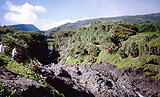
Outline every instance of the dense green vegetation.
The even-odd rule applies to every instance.
[[[0,27],[0,42],[4,42],[5,46],[5,51],[6,55],[1,55],[0,53],[0,66],[4,66],[5,65],[12,70],[20,75],[34,80],[50,89],[52,91],[53,97],[54,97],[57,95],[61,96],[63,97],[64,95],[59,93],[59,92],[41,78],[40,75],[34,72],[34,67],[39,67],[41,64],[37,61],[43,62],[45,63],[44,59],[45,60],[47,61],[48,55],[48,49],[47,40],[46,42],[47,37],[44,35],[40,33],[36,32],[31,32],[19,31],[11,29],[4,27]],[[9,91],[5,88],[3,84],[1,84],[1,92],[0,96],[9,97],[13,95],[16,91],[15,90],[11,91]],[[16,46],[18,49],[18,58],[17,62],[12,60],[11,59],[11,55],[12,49]]]
[[[46,40],[47,39],[44,35],[37,32],[33,32],[19,31],[11,29],[4,27],[0,27],[0,42],[4,42],[5,43],[6,53],[7,56],[11,56],[11,52],[14,47],[16,46],[18,49],[19,54],[19,58],[18,58],[20,62],[27,60],[30,58],[36,58],[40,61],[44,63],[47,57],[48,48]],[[42,53],[39,53],[40,52]]]
[[[70,31],[70,30],[65,31],[61,31],[57,33],[52,35],[54,38],[55,44],[56,42],[59,46],[60,47],[67,47],[68,49],[62,53],[62,56],[64,60],[65,58],[64,62],[67,63],[69,59],[77,59],[79,60],[78,64],[80,62],[89,61],[84,63],[94,63],[100,52],[100,51],[104,49],[105,50],[108,52],[112,53],[117,52],[119,47],[121,47],[121,43],[126,40],[127,40],[129,36],[134,35],[137,33],[138,28],[133,24],[127,24],[119,22],[116,23],[106,22],[103,23],[99,21],[96,22],[93,22],[88,26],[80,28],[79,29]],[[78,62],[74,60],[73,62]],[[68,32],[67,34],[65,33]]]
[[[8,63],[10,58],[0,54],[0,66],[5,65]]]
[[[15,89],[11,91],[8,90],[6,86],[2,83],[0,83],[0,97],[16,97],[16,94],[15,96],[16,89]]]
[[[55,44],[59,45],[59,49],[61,56],[61,62],[59,62],[63,64],[74,65],[74,64],[89,65],[105,61],[111,64],[116,64],[117,68],[130,67],[143,67],[144,69],[144,73],[148,75],[146,76],[150,76],[154,79],[160,79],[160,46],[160,33],[159,27],[160,23],[159,22],[155,22],[142,24],[128,23],[120,22],[112,23],[114,22],[105,22],[95,21],[88,25],[77,29],[75,30],[65,30],[55,33],[50,33],[50,36],[54,37],[54,39],[52,39],[55,43]]]

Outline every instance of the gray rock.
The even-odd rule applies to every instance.
[[[112,65],[105,63],[101,63],[103,64],[94,64],[90,67],[91,66],[79,66],[77,65],[73,66],[69,66],[57,64],[58,65],[53,65],[50,67],[49,67],[52,72],[54,72],[54,75],[52,76],[56,75],[57,80],[58,80],[63,83],[56,83],[60,85],[60,86],[65,83],[66,87],[70,86],[69,87],[76,91],[85,91],[85,93],[94,94],[95,97],[139,97],[139,95],[142,96],[146,97],[148,96],[159,95],[160,93],[157,89],[153,88],[150,87],[149,90],[145,85],[145,84],[150,83],[150,81],[146,82],[148,81],[143,82],[143,74],[140,69],[135,70],[131,68],[117,69],[116,68],[114,65]],[[158,81],[154,84],[160,85],[160,83],[159,84]],[[148,89],[148,91],[146,92],[145,93],[145,89]],[[160,86],[159,87],[157,86],[158,90],[160,88]],[[67,75],[71,76],[69,77],[65,76]],[[140,83],[143,84],[141,87]],[[139,83],[135,81],[137,81],[141,82]],[[70,90],[65,90],[68,91]],[[77,97],[79,96],[74,96]]]

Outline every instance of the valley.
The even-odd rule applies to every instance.
[[[5,27],[0,27],[0,42],[4,42],[5,51],[5,55],[0,54],[0,96],[5,97],[11,96],[12,97],[159,97],[160,95],[160,27],[160,23],[158,20],[147,22],[137,23],[133,17],[133,20],[129,21],[101,21],[96,20],[84,25],[77,28],[71,29],[64,29],[54,32],[46,33],[44,34],[39,32],[27,31],[22,31]],[[11,52],[15,45],[18,49],[18,60],[12,60]],[[142,18],[146,21],[149,20],[149,16],[154,16],[159,20],[159,12],[156,16],[156,14],[137,16]]]

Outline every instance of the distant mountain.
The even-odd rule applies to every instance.
[[[63,25],[53,28],[45,32],[56,32],[60,30],[69,29],[75,29],[82,26],[90,24],[92,21],[98,21],[96,20],[101,21],[113,21],[111,22],[121,21],[131,23],[129,22],[138,23],[145,23],[149,22],[160,21],[160,13],[154,13],[150,14],[143,15],[127,16],[122,16],[116,17],[106,18],[102,18],[90,19],[86,20],[78,21],[74,23],[67,23]]]
[[[15,25],[9,25],[6,27],[18,30],[27,31],[40,31],[37,27],[32,24],[19,24]]]

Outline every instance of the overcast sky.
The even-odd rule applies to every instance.
[[[68,22],[74,22],[78,20],[79,20],[102,17],[109,17],[127,15],[136,15],[152,13],[160,12],[160,0],[0,0],[0,24],[2,25],[17,24],[33,24],[42,30],[47,30],[51,28],[55,27]]]

